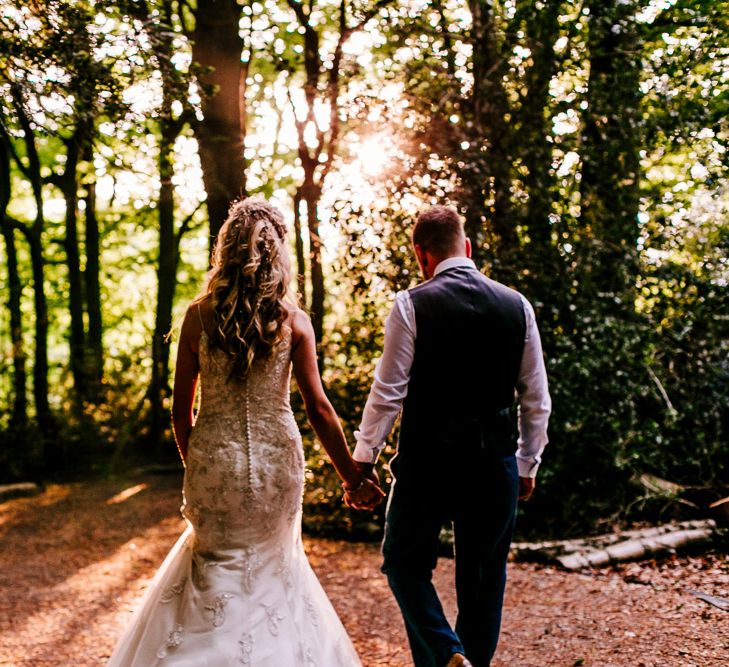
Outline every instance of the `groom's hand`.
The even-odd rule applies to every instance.
[[[385,495],[378,485],[369,478],[365,478],[361,486],[356,489],[346,491],[344,498],[345,505],[354,509],[371,511],[383,501]]]
[[[519,477],[518,492],[518,499],[522,501],[528,501],[532,495],[536,486],[536,482],[534,478],[524,477]]]
[[[381,488],[378,474],[374,467],[374,464],[369,463],[355,462],[361,473],[366,479],[372,482],[375,487],[373,490],[375,494],[368,503],[359,503],[352,505],[355,509],[367,511],[373,511],[375,507],[381,503],[385,496]]]
[[[344,502],[346,506],[359,510],[372,511],[375,507],[381,503],[385,496],[380,487],[378,474],[374,469],[374,464],[355,462],[360,472],[366,481],[362,488],[356,492],[347,492],[344,498]]]

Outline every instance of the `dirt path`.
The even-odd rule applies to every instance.
[[[21,667],[103,665],[136,602],[184,525],[179,517],[179,478],[149,477],[131,480],[50,487],[39,497],[11,501],[0,506],[0,664]],[[630,565],[583,575],[524,565],[511,565],[502,639],[494,667],[588,666],[601,667],[717,667],[729,665],[729,614],[687,595],[686,588],[729,596],[729,564],[717,556],[705,558],[674,558],[659,564]],[[354,640],[365,667],[411,665],[400,616],[379,569],[378,547],[308,538],[307,549],[313,565]],[[450,615],[455,608],[451,587],[454,563],[443,559],[435,576]]]

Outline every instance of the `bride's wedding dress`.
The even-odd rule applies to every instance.
[[[289,402],[291,359],[291,330],[284,324],[284,338],[270,360],[256,361],[246,381],[227,381],[229,368],[227,354],[212,347],[203,331],[199,348],[200,374],[202,393],[201,408],[189,440],[182,512],[189,525],[163,563],[110,660],[109,667],[150,667],[155,665],[181,667],[221,667],[248,665],[255,667],[353,667],[361,664],[342,624],[310,566],[303,549],[300,531],[304,468],[301,439]]]

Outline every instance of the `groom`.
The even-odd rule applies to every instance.
[[[526,501],[533,492],[540,455],[547,442],[547,424],[551,406],[539,335],[531,305],[519,293],[483,276],[470,258],[471,247],[458,214],[451,208],[436,205],[418,216],[412,237],[415,252],[426,281],[398,295],[386,326],[384,347],[358,433],[354,457],[365,473],[376,479],[374,465],[402,407],[401,429],[397,454],[391,462],[394,480],[387,508],[382,567],[401,609],[416,667],[488,666],[495,651],[499,633],[508,554],[518,498]],[[436,564],[441,526],[450,520],[454,527],[458,614],[455,630],[449,625],[431,580]],[[518,441],[510,414],[516,391],[519,409]]]

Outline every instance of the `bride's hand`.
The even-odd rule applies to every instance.
[[[371,510],[381,503],[385,496],[381,488],[370,477],[363,477],[357,487],[349,489],[345,487],[345,494],[344,499],[345,505],[360,510]]]

